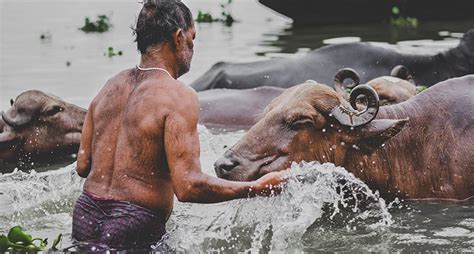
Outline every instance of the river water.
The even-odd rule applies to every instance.
[[[156,247],[162,250],[191,251],[253,251],[307,251],[374,251],[379,252],[436,250],[441,251],[474,251],[474,202],[456,203],[417,201],[386,201],[378,197],[376,190],[372,190],[345,170],[329,164],[302,163],[293,165],[289,185],[279,197],[241,200],[211,205],[187,204],[176,202],[173,214],[167,225],[168,235]],[[28,89],[38,89],[58,95],[67,101],[85,107],[109,77],[121,70],[136,65],[138,58],[130,29],[141,6],[136,1],[112,0],[89,1],[81,0],[1,0],[0,5],[1,16],[0,77],[0,109],[7,109],[9,99]],[[358,40],[369,41],[404,52],[421,53],[434,53],[456,45],[463,32],[474,27],[474,20],[421,23],[417,29],[396,29],[386,24],[303,27],[293,27],[289,20],[275,14],[252,0],[239,0],[232,3],[232,13],[238,21],[231,28],[218,24],[197,24],[195,55],[190,72],[180,79],[188,84],[218,61],[244,62],[279,57],[294,57],[329,43]],[[82,181],[75,173],[70,162],[39,168],[34,165],[28,170],[0,174],[0,233],[15,225],[22,225],[35,236],[52,238],[60,232],[66,235],[63,248],[70,244],[71,212],[75,199],[80,193]],[[212,164],[224,151],[226,146],[234,144],[245,132],[216,133],[200,126],[202,170],[213,176]],[[113,28],[105,34],[86,34],[78,30],[86,16],[94,16],[104,13],[111,17]],[[185,1],[195,14],[199,10],[220,13],[219,1],[211,0]],[[103,55],[110,46],[122,51],[124,55],[110,58]],[[40,34],[46,34],[48,39],[40,39]]]

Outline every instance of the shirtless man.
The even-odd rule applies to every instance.
[[[197,127],[199,105],[197,96],[193,89],[176,80],[180,76],[189,70],[193,52],[193,42],[195,31],[192,15],[187,7],[178,0],[156,0],[146,2],[139,15],[135,31],[137,46],[142,55],[140,64],[134,68],[123,71],[108,81],[90,105],[84,125],[82,139],[77,161],[77,173],[86,179],[83,192],[78,199],[74,207],[72,236],[75,241],[88,242],[113,248],[122,249],[146,247],[160,240],[165,231],[165,223],[172,212],[174,195],[182,202],[212,203],[261,195],[268,195],[272,186],[278,186],[283,180],[283,173],[269,174],[253,182],[232,182],[207,175],[201,172],[199,159],[200,151]]]

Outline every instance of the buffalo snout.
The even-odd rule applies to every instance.
[[[218,177],[226,179],[233,170],[240,165],[240,163],[237,158],[235,154],[232,150],[229,150],[225,152],[225,154],[214,163],[215,172]]]

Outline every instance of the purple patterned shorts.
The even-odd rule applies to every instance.
[[[146,208],[124,201],[108,200],[95,197],[88,193],[83,192],[76,202],[73,212],[73,216],[72,237],[75,242],[95,244],[121,250],[142,248],[149,249],[152,244],[156,244],[162,237],[165,233],[165,217],[154,212]]]

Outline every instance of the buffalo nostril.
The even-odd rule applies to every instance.
[[[220,165],[219,164],[219,168],[223,171],[227,172],[232,171],[235,167],[239,165],[240,164],[236,161],[229,161],[227,162]]]
[[[214,166],[215,168],[216,174],[219,176],[221,176],[231,171],[240,164],[238,161],[224,157],[223,157],[217,161]]]

